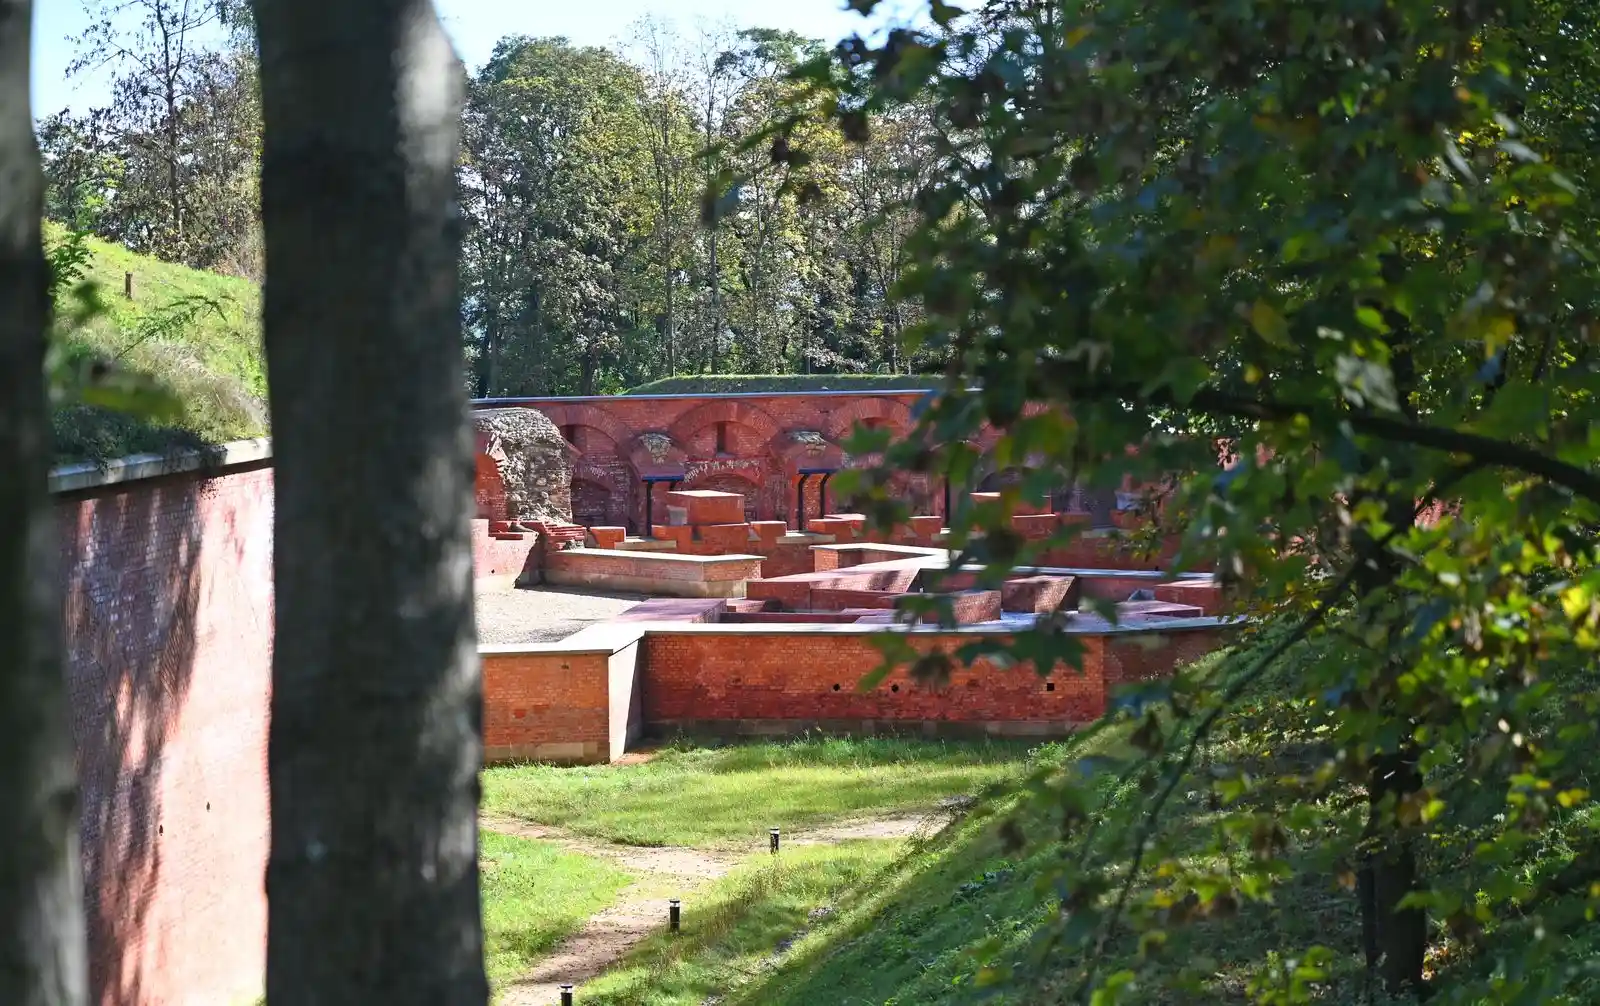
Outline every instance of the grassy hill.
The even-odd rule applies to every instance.
[[[94,285],[101,306],[82,323],[66,322],[59,325],[59,345],[71,358],[97,358],[132,373],[150,376],[182,403],[182,416],[161,423],[96,407],[65,402],[54,415],[58,460],[105,460],[132,453],[153,452],[262,435],[267,431],[266,382],[260,335],[260,290],[253,282],[192,269],[143,256],[111,243],[89,238],[81,281]],[[63,227],[46,224],[46,246],[59,247],[69,239]],[[132,298],[125,295],[127,275],[132,274]]]

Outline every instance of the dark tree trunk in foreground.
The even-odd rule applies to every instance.
[[[49,310],[45,261],[41,243],[42,180],[31,118],[29,91],[30,3],[26,0],[0,0],[0,1002],[10,1006],[77,1006],[86,1000],[86,957],[73,754],[62,662],[59,594],[54,573],[57,538],[47,490],[50,443],[44,372],[45,333]]]
[[[263,200],[267,271],[264,312],[276,462],[274,687],[269,757],[272,821],[267,992],[275,1006],[392,1006],[485,1003],[476,837],[481,701],[473,622],[469,531],[472,468],[460,334],[454,175],[464,74],[427,0],[256,0],[264,111]]]

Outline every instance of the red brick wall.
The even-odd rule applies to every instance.
[[[638,480],[642,467],[663,464],[680,468],[686,476],[679,489],[709,488],[748,494],[747,519],[784,519],[793,524],[798,467],[828,467],[840,458],[839,442],[847,437],[857,420],[903,432],[912,426],[910,410],[921,392],[884,392],[855,395],[802,395],[638,397],[622,396],[579,399],[521,399],[497,404],[536,407],[566,433],[580,453],[574,474],[588,481],[586,504],[596,513],[604,500],[608,522],[640,531],[644,524],[644,492]],[[671,438],[670,458],[654,459],[638,437],[647,431]],[[906,480],[905,492],[938,503],[943,489],[920,477]],[[818,452],[796,442],[790,433],[820,433],[830,445]],[[820,517],[819,478],[811,478],[806,491],[808,515]],[[664,484],[655,490],[655,520],[664,523]],[[830,486],[828,509],[838,508]]]
[[[790,629],[780,632],[727,634],[652,632],[645,637],[645,719],[654,723],[717,720],[874,720],[897,721],[1084,723],[1096,719],[1104,709],[1103,637],[1088,637],[1083,673],[1064,667],[1043,680],[1027,665],[1004,671],[982,661],[970,669],[957,668],[948,687],[938,688],[915,683],[899,669],[868,693],[858,691],[859,680],[883,660],[868,634],[810,633]],[[909,639],[922,652],[938,647],[951,652],[972,637],[932,632]]]
[[[521,758],[603,761],[609,749],[610,707],[608,684],[608,655],[604,653],[485,653],[482,660],[485,705],[483,729],[486,758],[492,762]]]
[[[273,483],[270,468],[255,468],[206,479],[191,475],[148,480],[58,497],[69,681],[82,796],[83,846],[93,1002],[102,1006],[222,1006],[259,993],[264,959],[266,911],[262,877],[268,848],[267,736],[272,614],[271,564]]]
[[[472,521],[472,540],[475,578],[500,577],[520,577],[537,563],[539,541],[531,533],[518,538],[498,538],[490,533],[490,521],[479,519]]]

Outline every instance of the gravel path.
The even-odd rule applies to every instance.
[[[646,599],[643,595],[605,593],[558,587],[536,587],[530,589],[486,590],[476,594],[476,612],[479,641],[486,644],[504,644],[559,641],[593,623],[604,621]]]
[[[519,837],[553,842],[578,853],[611,860],[637,877],[611,906],[590,918],[587,923],[529,971],[500,991],[499,1006],[546,1006],[557,1002],[561,983],[579,984],[596,976],[663,925],[666,898],[686,896],[724,875],[748,857],[748,853],[681,847],[639,847],[606,842],[502,815],[482,814],[479,823],[488,830]],[[905,839],[935,831],[950,821],[952,809],[945,807],[920,813],[858,819],[808,831],[798,831],[784,840],[793,845],[831,845],[855,839]]]

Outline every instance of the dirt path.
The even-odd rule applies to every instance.
[[[611,906],[594,916],[526,974],[500,990],[499,1006],[552,1006],[558,1002],[560,984],[578,984],[596,976],[665,923],[667,898],[684,896],[722,876],[746,859],[749,854],[683,847],[646,847],[615,844],[501,815],[484,814],[479,821],[485,829],[512,836],[555,843],[568,850],[614,862],[636,877]],[[941,808],[920,814],[904,814],[854,820],[782,836],[783,843],[801,846],[828,845],[856,839],[902,839],[935,831],[950,820],[951,809]]]

